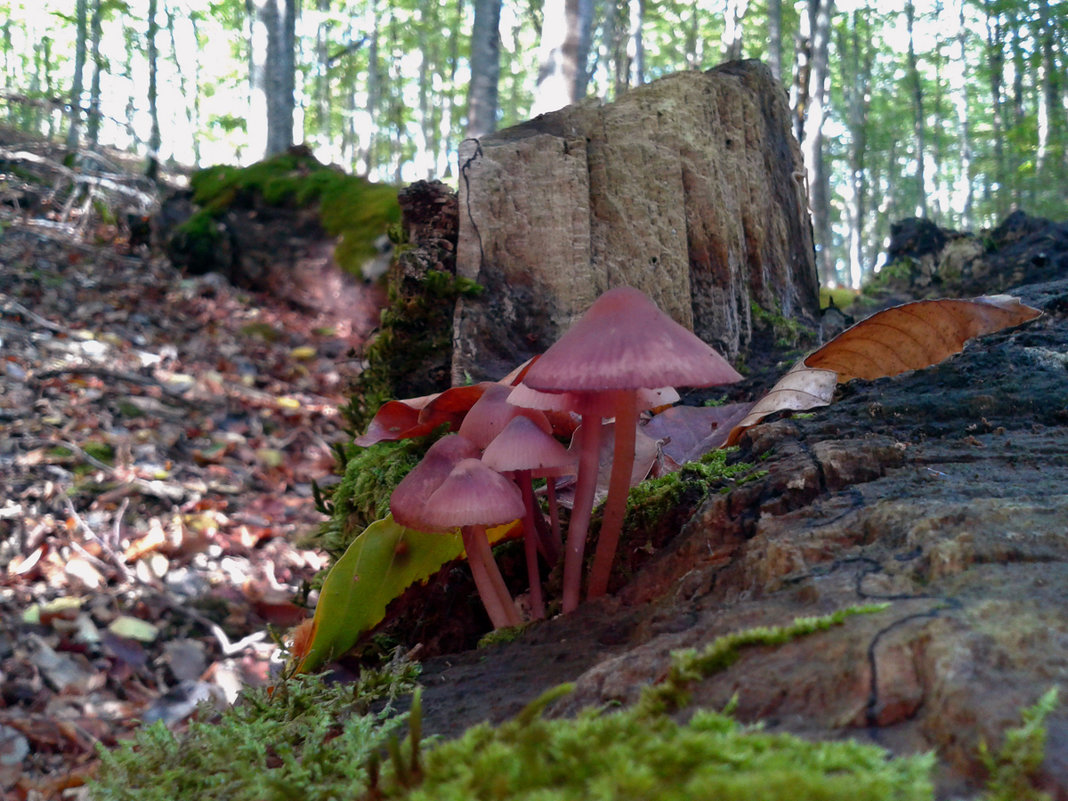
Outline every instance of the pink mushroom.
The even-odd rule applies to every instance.
[[[545,610],[537,559],[538,535],[535,529],[535,514],[541,514],[534,501],[532,477],[547,477],[551,483],[556,476],[574,472],[576,458],[533,420],[525,416],[519,416],[512,419],[504,429],[487,446],[482,457],[483,464],[499,472],[512,475],[522,494],[526,512],[523,518],[525,552],[530,586],[532,615],[536,620],[544,617]],[[558,532],[558,525],[553,528]]]
[[[475,458],[461,460],[427,500],[423,522],[433,530],[460,528],[465,550],[480,597],[495,628],[520,625],[522,621],[494,560],[485,527],[505,523],[524,516],[524,506],[521,494],[514,484]]]
[[[713,349],[661,311],[647,296],[632,287],[619,287],[602,294],[584,315],[529,368],[523,383],[531,389],[549,393],[569,393],[579,398],[583,422],[576,493],[565,549],[563,612],[570,612],[578,606],[584,549],[596,482],[601,417],[616,417],[613,463],[599,541],[590,575],[589,598],[605,594],[624,516],[634,454],[640,390],[668,386],[706,386],[735,382],[742,377]]]

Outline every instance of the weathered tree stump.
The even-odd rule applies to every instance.
[[[730,357],[746,352],[752,332],[751,301],[789,317],[812,321],[818,314],[818,286],[800,150],[791,133],[786,95],[765,66],[756,61],[731,62],[706,72],[679,73],[629,91],[612,104],[580,103],[460,146],[460,219],[456,274],[478,281],[487,289],[479,298],[464,298],[457,307],[454,335],[453,381],[499,377],[523,360],[545,350],[598,295],[612,287],[628,283],[647,293],[669,314]]]

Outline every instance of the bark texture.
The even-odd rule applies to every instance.
[[[479,298],[462,300],[457,309],[453,361],[453,381],[500,377],[520,361],[545,350],[604,290],[627,283],[647,293],[664,310],[730,358],[746,351],[752,335],[751,301],[785,316],[811,321],[818,312],[818,287],[799,147],[792,136],[785,93],[762,63],[742,60],[707,71],[680,73],[629,91],[610,105],[579,103],[461,146],[460,217],[457,272],[487,288]]]

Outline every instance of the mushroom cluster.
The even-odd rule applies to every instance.
[[[424,531],[460,529],[479,593],[495,628],[520,623],[518,612],[493,558],[484,528],[522,518],[532,617],[544,617],[545,603],[540,580],[539,557],[552,567],[560,557],[561,545],[554,490],[556,478],[577,471],[576,488],[563,555],[562,612],[574,611],[580,600],[585,543],[596,491],[601,439],[606,418],[614,421],[613,459],[600,534],[590,574],[587,596],[595,599],[606,592],[625,513],[634,460],[635,440],[640,411],[677,400],[674,386],[707,386],[736,382],[741,376],[712,348],[661,311],[647,296],[632,287],[618,287],[603,294],[574,325],[527,369],[519,386],[490,385],[468,412],[456,434],[447,435],[432,446],[420,464],[397,486],[390,503],[396,522]],[[544,410],[580,415],[581,423],[569,452],[554,437]],[[532,477],[546,477],[551,521],[547,523],[534,501]]]

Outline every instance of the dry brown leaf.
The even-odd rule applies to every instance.
[[[1041,315],[1039,310],[1024,305],[1015,297],[1001,295],[961,300],[949,299],[916,301],[879,312],[843,332],[796,365],[754,406],[747,416],[732,429],[725,444],[729,446],[736,444],[742,433],[773,412],[787,410],[801,411],[829,404],[836,384],[859,378],[872,380],[934,365],[961,351],[967,339],[1022,324]]]
[[[859,378],[872,380],[934,365],[961,351],[967,339],[1022,324],[1041,315],[1039,310],[1024,305],[1015,297],[1001,295],[960,300],[950,299],[917,301],[888,309],[871,316],[843,332],[803,360],[806,366],[836,371],[839,383]]]
[[[744,431],[760,422],[766,416],[774,412],[786,410],[801,411],[830,404],[839,376],[831,370],[806,367],[804,362],[799,362],[782,377],[769,392],[760,399],[743,419],[732,429],[724,444],[729,447],[736,443]]]

